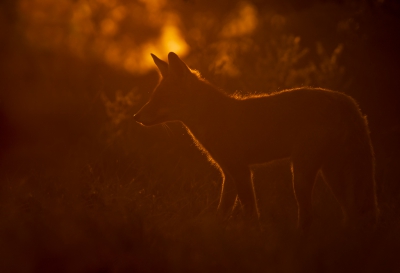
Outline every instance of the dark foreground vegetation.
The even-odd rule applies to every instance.
[[[192,143],[179,122],[145,129],[134,122],[132,116],[147,100],[159,77],[154,70],[144,73],[105,60],[90,46],[97,36],[88,32],[79,50],[65,38],[80,34],[67,20],[83,15],[85,2],[92,8],[91,19],[94,29],[101,28],[107,10],[119,5],[146,6],[140,1],[60,1],[56,9],[50,0],[18,1],[6,0],[0,3],[0,272],[400,272],[400,187],[398,171],[400,150],[399,53],[400,10],[397,1],[285,1],[220,2],[212,1],[171,1],[159,8],[172,11],[180,18],[178,25],[190,51],[183,59],[212,82],[229,92],[268,92],[303,85],[319,86],[342,91],[354,97],[368,118],[377,161],[376,173],[381,219],[376,229],[342,229],[340,209],[324,183],[318,180],[314,194],[315,222],[308,237],[302,236],[296,230],[296,205],[291,184],[290,168],[287,162],[278,162],[255,168],[255,182],[261,215],[261,228],[243,223],[240,213],[222,224],[215,216],[221,180],[218,173]],[[120,31],[104,42],[120,43],[126,34],[137,44],[144,44],[161,33],[148,22],[121,21]],[[241,28],[231,27],[244,13],[251,17]],[[62,45],[57,44],[58,35],[65,35]]]

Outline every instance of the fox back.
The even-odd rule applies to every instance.
[[[355,101],[346,94],[318,88],[300,88],[287,90],[267,95],[240,97],[228,96],[200,77],[198,73],[192,70],[174,53],[168,55],[169,64],[152,55],[155,62],[161,72],[162,78],[148,102],[135,116],[135,120],[143,125],[148,126],[170,121],[181,121],[185,126],[197,145],[219,169],[223,177],[221,196],[218,210],[225,218],[229,215],[238,196],[246,216],[253,217],[259,216],[252,179],[250,165],[286,158],[290,159],[292,165],[293,185],[298,206],[298,226],[306,230],[312,222],[311,195],[317,173],[321,173],[341,206],[346,220],[357,221],[361,219],[375,219],[377,214],[374,173],[374,157],[367,122]]]

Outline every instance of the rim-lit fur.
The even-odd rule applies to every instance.
[[[356,223],[365,220],[375,221],[378,213],[375,191],[374,168],[374,157],[367,122],[354,99],[342,93],[319,88],[299,88],[286,90],[268,95],[243,97],[228,96],[199,77],[198,73],[191,70],[173,52],[168,55],[169,64],[152,55],[155,62],[161,72],[162,78],[148,103],[134,116],[139,123],[148,126],[170,121],[182,121],[196,144],[220,170],[223,178],[219,212],[224,215],[229,215],[238,196],[246,216],[258,217],[258,212],[250,166],[256,164],[287,158],[292,162],[293,186],[298,206],[298,225],[307,230],[312,220],[312,210],[311,195],[317,174],[320,172],[341,206],[346,220]]]

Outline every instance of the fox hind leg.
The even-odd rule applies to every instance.
[[[319,164],[311,160],[297,158],[292,160],[292,179],[294,191],[298,207],[298,227],[304,232],[308,231],[312,221],[313,216],[312,211],[312,194],[317,174],[319,170]]]
[[[324,164],[321,169],[321,173],[323,178],[325,182],[328,186],[335,197],[340,206],[342,210],[343,218],[343,224],[347,224],[349,218],[353,218],[355,213],[353,199],[350,195],[351,195],[351,191],[350,187],[351,181],[348,180],[348,176],[343,166],[329,162],[328,164]]]
[[[325,181],[328,185],[342,208],[345,224],[355,226],[370,223],[374,224],[376,220],[377,212],[373,175],[372,172],[368,174],[368,168],[352,166],[356,164],[345,163],[339,160],[335,162],[329,161],[322,166],[322,174]]]

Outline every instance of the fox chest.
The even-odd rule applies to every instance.
[[[238,124],[229,126],[220,124],[220,126],[211,127],[203,130],[199,129],[194,131],[188,130],[194,141],[198,147],[206,152],[217,162],[229,162],[233,163],[240,162],[247,164],[251,164],[262,163],[277,159],[286,157],[290,155],[291,145],[289,140],[277,132],[271,133],[269,126],[248,126],[249,124],[242,125]]]

